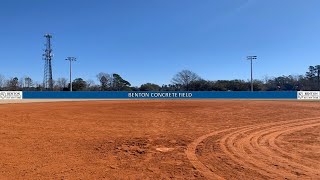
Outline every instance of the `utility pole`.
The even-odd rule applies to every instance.
[[[251,64],[251,91],[253,92],[254,91],[253,86],[253,60],[256,60],[257,58],[257,56],[247,56],[247,60],[250,60]]]
[[[74,57],[68,57],[64,60],[66,60],[70,62],[70,91],[72,91],[72,61],[76,61],[76,58]]]

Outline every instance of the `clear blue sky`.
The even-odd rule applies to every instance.
[[[42,56],[45,41],[43,35],[48,32],[53,35],[53,78],[68,77],[68,64],[64,59],[68,56],[74,56],[79,59],[74,65],[74,77],[96,80],[96,74],[100,72],[118,73],[134,85],[150,82],[160,84],[165,84],[169,83],[174,74],[183,69],[189,69],[195,72],[205,79],[215,80],[220,79],[249,79],[250,73],[249,62],[245,60],[247,55],[258,55],[258,61],[254,63],[254,70],[255,78],[262,78],[266,75],[270,76],[304,74],[309,65],[320,64],[320,0],[176,0],[27,0],[0,0],[0,73],[8,78],[13,77],[31,76],[34,80],[42,82],[44,62]]]

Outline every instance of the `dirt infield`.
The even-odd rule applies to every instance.
[[[320,102],[274,101],[210,100],[188,100],[140,101],[96,101],[74,102],[55,102],[51,103],[39,102],[28,104],[0,104],[0,179],[177,179],[268,179],[272,178],[281,179],[319,179],[320,175]]]

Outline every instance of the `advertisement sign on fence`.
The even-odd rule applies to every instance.
[[[23,98],[22,95],[23,97],[22,93],[23,95],[22,91],[0,91],[0,100],[19,100]]]
[[[297,94],[297,98],[300,100],[320,100],[320,91],[298,91]]]

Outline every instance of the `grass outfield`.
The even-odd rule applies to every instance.
[[[0,104],[0,179],[168,179],[172,178],[191,179],[264,179],[268,178],[313,179],[320,177],[320,102],[282,101],[238,100],[186,100],[120,101],[112,100],[110,101],[78,101],[45,103],[41,102],[14,104]]]

